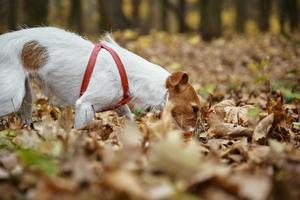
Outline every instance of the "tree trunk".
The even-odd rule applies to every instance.
[[[115,20],[113,26],[113,28],[120,29],[130,28],[130,23],[126,16],[125,15],[122,8],[123,2],[123,0],[111,0],[112,4],[113,16]]]
[[[163,0],[162,3],[162,8],[161,6],[162,14],[163,18],[166,18],[163,16],[167,15],[167,11],[172,11],[175,15],[177,19],[179,32],[181,33],[186,31],[187,30],[187,26],[185,21],[186,13],[186,7],[187,5],[185,0],[179,0],[173,3],[171,0],[171,2],[168,0]]]
[[[17,0],[10,0],[8,4],[8,19],[7,17],[8,23],[8,29],[11,30],[16,30],[17,20],[17,4],[18,4]]]
[[[83,31],[82,22],[82,12],[81,7],[82,9],[81,0],[72,0],[71,3],[71,7],[69,19],[69,26],[73,29],[79,33],[81,33]]]
[[[5,31],[6,31],[8,22],[6,15],[7,15],[6,12],[7,8],[6,3],[7,5],[6,1],[7,2],[6,0],[0,0],[0,34]]]
[[[247,7],[246,2],[247,4],[247,0],[235,0],[236,17],[235,21],[235,25],[237,32],[242,33],[244,33],[245,29],[245,25],[247,18],[247,12],[246,14],[247,9],[246,9]]]
[[[289,26],[292,32],[296,30],[297,30],[298,24],[298,9],[297,0],[280,0],[279,2],[280,20],[281,32],[286,34],[285,25],[287,21]]]
[[[201,33],[204,40],[210,40],[214,38],[219,37],[222,35],[222,24],[221,19],[222,5],[222,1],[218,0],[200,0],[200,9],[201,16],[200,33]]]
[[[167,12],[167,0],[162,0],[160,4],[161,16],[161,28],[163,31],[167,31],[168,30],[167,21],[168,17]]]
[[[113,23],[112,18],[112,12],[111,5],[110,1],[108,4],[107,0],[98,0],[98,3],[100,15],[100,29],[103,30],[101,29],[108,31],[112,28]]]
[[[140,9],[141,0],[132,0],[132,5],[133,9],[132,16],[133,26],[137,28],[138,27],[140,26],[140,16],[139,7]]]
[[[68,20],[69,16],[66,15],[69,14],[65,11],[65,7],[63,4],[63,0],[51,0],[50,2],[49,0],[48,15],[48,23],[57,26],[63,27],[68,26]]]
[[[26,16],[26,25],[31,26],[29,27],[36,26],[47,25],[48,7],[48,0],[24,0],[24,8]]]
[[[152,28],[157,30],[161,29],[162,24],[161,19],[162,21],[162,15],[161,11],[162,5],[162,1],[160,0],[148,0],[149,12],[148,10],[146,22],[141,26],[142,28],[142,34],[148,34]]]
[[[258,22],[260,30],[264,32],[268,31],[270,27],[269,18],[270,20],[271,8],[271,0],[259,0],[259,22]]]
[[[101,28],[106,29],[104,30],[118,29],[122,29],[129,28],[131,25],[130,21],[127,18],[124,13],[122,8],[123,2],[123,0],[109,0],[111,1],[103,0],[99,0],[98,2],[101,19],[101,23],[100,24]]]
[[[182,33],[186,31],[187,30],[186,21],[185,23],[186,11],[186,1],[184,0],[179,0],[177,8],[178,23],[179,25],[179,32]]]
[[[298,26],[298,11],[299,11],[298,7],[297,0],[289,0],[285,1],[288,3],[288,8],[289,12],[288,10],[289,23],[291,32],[293,32],[297,30]]]

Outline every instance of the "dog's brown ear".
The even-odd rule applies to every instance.
[[[166,83],[166,87],[169,89],[175,89],[179,91],[180,91],[184,90],[186,85],[187,85],[189,78],[188,74],[185,72],[179,71],[181,72],[175,72],[170,75],[167,79]]]

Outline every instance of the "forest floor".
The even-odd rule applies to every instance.
[[[300,199],[300,46],[300,42],[293,38],[287,39],[277,35],[238,36],[222,38],[208,43],[202,41],[197,35],[169,35],[157,32],[147,36],[139,36],[130,31],[114,33],[114,37],[121,45],[151,61],[166,67],[169,71],[184,70],[189,72],[193,84],[201,97],[202,109],[202,120],[200,129],[191,135],[184,134],[179,130],[173,129],[168,111],[164,113],[160,119],[153,114],[136,112],[138,126],[128,123],[124,117],[119,117],[113,112],[98,113],[91,125],[83,130],[72,129],[73,119],[73,111],[69,108],[62,110],[50,105],[47,100],[39,95],[34,104],[35,131],[21,125],[20,120],[14,115],[2,118],[0,126],[0,199],[178,199],[186,200],[201,199],[248,199],[253,200],[276,199]]]

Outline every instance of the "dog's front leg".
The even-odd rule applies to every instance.
[[[116,108],[116,112],[117,112],[119,116],[124,116],[129,117],[127,118],[131,121],[134,121],[134,117],[130,109],[129,110],[129,106],[127,104],[125,105],[124,105],[120,107],[117,109]]]
[[[94,110],[91,104],[87,103],[79,103],[77,100],[75,108],[75,119],[74,128],[79,129],[79,128],[83,128],[91,122],[94,116]]]

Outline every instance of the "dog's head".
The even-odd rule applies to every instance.
[[[183,130],[190,131],[194,130],[197,126],[200,118],[200,101],[198,96],[195,90],[188,80],[189,80],[188,74],[184,72],[175,72],[168,77],[166,82],[166,86],[169,92],[169,101],[173,106],[171,110],[171,113],[176,122]]]

